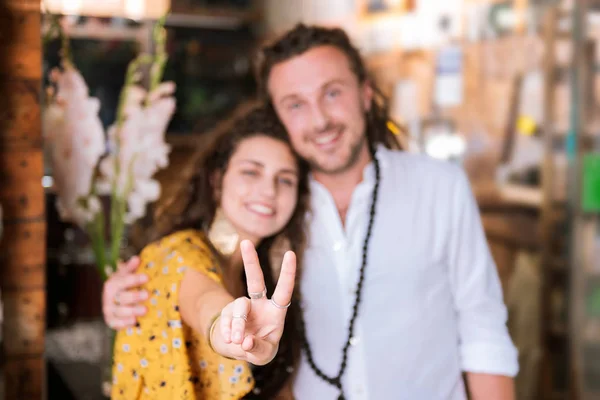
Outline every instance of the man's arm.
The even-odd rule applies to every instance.
[[[510,377],[499,375],[484,374],[480,373],[467,372],[467,384],[471,400],[515,400],[515,395],[514,380]]]
[[[508,315],[496,266],[491,255],[481,221],[478,206],[473,195],[466,175],[461,169],[456,179],[453,179],[450,239],[448,246],[449,277],[458,318],[459,348],[461,367],[466,372],[469,391],[472,400],[511,400],[515,398],[513,377],[518,373],[518,353],[510,337],[506,324]]]

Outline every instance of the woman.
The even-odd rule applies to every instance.
[[[192,192],[181,222],[175,232],[145,247],[141,254],[140,270],[150,277],[142,288],[150,295],[145,305],[149,312],[132,328],[117,332],[112,399],[211,399],[274,398],[285,392],[296,356],[291,340],[294,308],[288,310],[294,285],[296,260],[294,254],[300,256],[304,241],[303,224],[308,202],[307,166],[292,152],[285,132],[271,109],[256,107],[238,119],[214,143],[202,159],[192,183]],[[286,241],[293,251],[285,254],[277,287],[274,283],[271,259],[279,239]]]

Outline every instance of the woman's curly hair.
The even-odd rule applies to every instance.
[[[213,222],[218,205],[218,199],[215,193],[221,182],[215,182],[214,176],[223,176],[230,160],[240,143],[249,138],[260,136],[270,137],[290,145],[287,134],[270,105],[252,105],[248,112],[248,106],[244,106],[213,133],[214,137],[209,145],[198,159],[189,188],[188,200],[172,231],[192,228],[207,231]],[[309,210],[309,200],[308,165],[294,153],[297,161],[299,170],[297,204],[292,217],[280,233],[263,239],[256,248],[268,293],[273,293],[276,280],[274,271],[272,267],[273,253],[284,242],[287,248],[296,252],[299,277],[302,254],[306,242],[305,231],[305,217]],[[295,338],[296,308],[290,306],[286,318],[286,328],[281,339],[277,356],[270,364],[253,368],[253,375],[260,394],[249,393],[245,399],[258,398],[262,399],[273,398],[288,383],[292,369],[297,363],[299,354]],[[239,277],[245,282],[245,273]]]

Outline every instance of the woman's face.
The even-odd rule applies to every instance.
[[[256,244],[262,239],[277,233],[283,229],[290,219],[296,207],[298,184],[298,169],[296,160],[288,145],[278,140],[266,136],[259,135],[240,141],[228,164],[228,167],[222,179],[220,194],[220,205],[225,216],[235,228],[242,239],[250,239]]]

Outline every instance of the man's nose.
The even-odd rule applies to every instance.
[[[329,124],[329,120],[327,115],[319,104],[317,104],[313,107],[312,114],[312,119],[313,127],[316,132],[322,132],[326,130]]]

